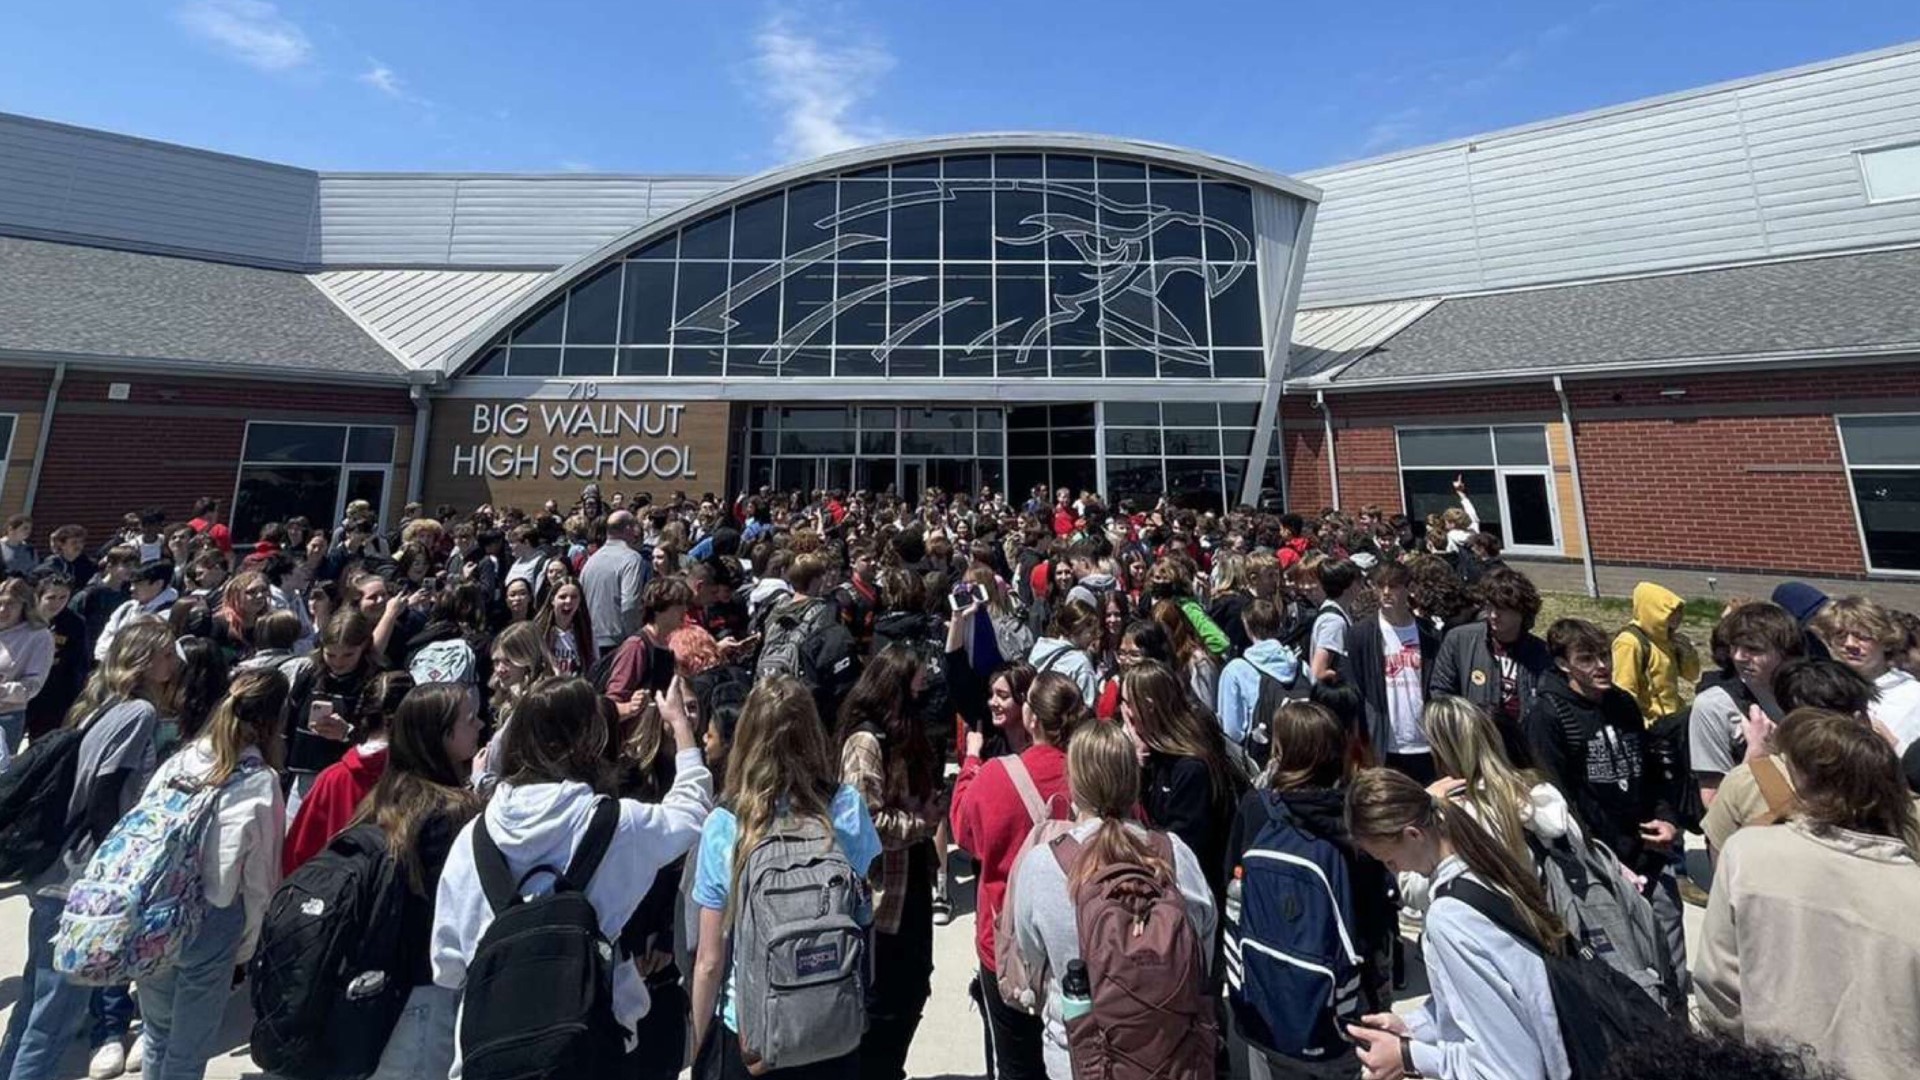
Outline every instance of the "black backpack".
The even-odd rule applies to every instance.
[[[564,872],[539,866],[517,880],[481,817],[472,833],[476,870],[494,918],[482,935],[468,969],[461,1009],[459,1040],[466,1080],[538,1080],[612,1075],[621,1065],[625,1035],[614,1015],[612,1002],[615,955],[584,892],[611,844],[619,819],[619,801],[608,799],[596,804],[590,825]],[[554,876],[552,892],[528,898],[520,893],[527,880],[540,872]]]
[[[82,731],[64,727],[35,738],[0,777],[0,881],[31,881],[54,863],[71,835],[69,811],[75,785]]]
[[[751,669],[741,664],[720,664],[700,673],[693,678],[692,685],[699,716],[704,723],[720,725],[722,731],[730,737],[754,683],[754,676]]]
[[[1254,664],[1259,681],[1259,691],[1247,724],[1243,747],[1248,757],[1257,767],[1264,768],[1271,757],[1272,721],[1278,710],[1289,702],[1314,700],[1315,682],[1310,665],[1303,661],[1298,665],[1293,681],[1284,681]]]
[[[586,679],[597,693],[605,693],[610,682],[613,667],[620,651],[631,638],[630,637],[601,651],[585,674]]]
[[[302,865],[274,894],[261,927],[259,944],[248,971],[255,1021],[251,1036],[251,1056],[262,1069],[295,1080],[358,1080],[373,1073],[412,990],[409,964],[402,945],[407,890],[382,829],[368,822],[337,835],[322,852]]]
[[[1570,953],[1542,950],[1525,927],[1510,900],[1473,880],[1458,876],[1435,890],[1436,898],[1450,898],[1467,904],[1543,959],[1561,1037],[1570,1068],[1569,1080],[1589,1080],[1605,1073],[1612,1058],[1626,1048],[1678,1038],[1682,1030],[1638,984],[1598,957],[1590,948],[1580,944]]]

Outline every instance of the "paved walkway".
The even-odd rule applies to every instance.
[[[955,885],[956,918],[949,926],[936,928],[932,996],[908,1058],[908,1074],[916,1080],[952,1080],[984,1076],[982,1023],[967,996],[967,986],[978,964],[974,952],[973,890],[970,878],[960,878]],[[19,988],[19,972],[23,965],[28,904],[22,895],[8,895],[0,900],[0,1024],[10,1016]],[[244,988],[232,997],[218,1045],[223,1049],[208,1068],[208,1080],[230,1080],[264,1075],[253,1066],[246,1049],[251,1017]],[[85,1077],[88,1047],[78,1039],[64,1061],[60,1080]],[[1396,1008],[1412,1008],[1424,992],[1424,981],[1417,962],[1410,959],[1409,986]],[[1688,908],[1687,928],[1690,939],[1698,934],[1700,910]]]

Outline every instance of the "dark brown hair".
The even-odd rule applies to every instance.
[[[1272,754],[1264,780],[1265,786],[1274,791],[1317,788],[1328,789],[1345,787],[1352,775],[1345,731],[1333,713],[1325,705],[1304,701],[1290,701],[1277,710],[1271,722]]]
[[[399,704],[388,727],[388,758],[386,768],[355,814],[351,824],[374,822],[385,832],[392,857],[403,868],[415,893],[425,895],[425,866],[421,863],[419,837],[424,826],[436,816],[445,816],[448,829],[454,833],[481,810],[482,800],[467,784],[459,764],[447,757],[446,737],[459,720],[470,696],[464,688],[451,684],[429,684],[412,688]]]

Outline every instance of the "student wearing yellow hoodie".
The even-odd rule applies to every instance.
[[[1698,652],[1678,631],[1684,616],[1684,600],[1672,591],[1653,582],[1640,582],[1632,590],[1632,621],[1615,637],[1612,645],[1614,684],[1633,697],[1650,729],[1663,721],[1684,720],[1686,711],[1679,692],[1680,680],[1697,681],[1701,668]]]
[[[1690,714],[1680,696],[1680,680],[1697,681],[1701,672],[1699,653],[1679,631],[1684,615],[1684,600],[1673,591],[1652,582],[1639,582],[1632,592],[1633,619],[1612,641],[1613,685],[1633,698],[1649,730],[1649,743],[1664,775],[1658,781],[1666,803],[1674,809],[1683,828],[1697,832],[1703,809],[1690,770],[1687,737]]]

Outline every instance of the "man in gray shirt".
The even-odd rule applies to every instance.
[[[606,542],[584,564],[581,575],[581,586],[593,632],[596,651],[603,652],[617,646],[640,627],[641,592],[649,573],[648,561],[631,545],[637,533],[635,516],[621,509],[608,516]]]

